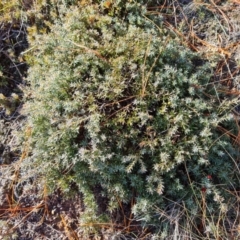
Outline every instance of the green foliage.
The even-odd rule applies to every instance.
[[[17,94],[13,93],[12,93],[11,97],[8,98],[4,96],[4,95],[0,93],[0,106],[3,106],[5,108],[7,116],[8,115],[9,115],[16,110],[16,109],[19,104],[19,96]]]
[[[1,22],[8,22],[14,24],[16,24],[16,21],[17,23],[20,18],[21,20],[21,14],[22,4],[20,0],[2,0],[0,3],[0,10],[1,18],[2,16]]]
[[[3,73],[3,68],[0,64],[0,87],[6,87],[7,86],[7,82],[6,78]]]
[[[216,129],[219,124],[226,125],[231,123],[229,112],[232,104],[218,98],[215,87],[210,83],[211,71],[207,64],[200,62],[197,55],[181,45],[179,40],[168,35],[158,17],[149,17],[144,6],[133,1],[116,1],[108,6],[96,1],[81,8],[72,6],[68,8],[59,6],[59,16],[48,34],[38,35],[32,40],[29,53],[33,55],[28,77],[29,85],[25,90],[27,101],[24,107],[24,112],[27,116],[26,127],[32,127],[33,131],[31,138],[31,154],[24,162],[27,168],[37,168],[47,179],[52,188],[60,187],[66,192],[71,181],[76,183],[83,194],[86,206],[92,218],[96,212],[93,190],[95,186],[101,185],[102,195],[109,199],[109,211],[117,209],[119,200],[127,203],[136,197],[136,204],[133,209],[134,215],[141,215],[142,219],[149,220],[152,216],[150,210],[153,205],[163,206],[165,200],[162,196],[175,200],[185,201],[190,208],[194,203],[191,198],[194,192],[197,198],[201,198],[201,188],[207,184],[206,176],[211,175],[214,182],[208,186],[209,200],[216,189],[214,183],[230,186],[235,184],[234,163],[231,158],[235,157],[236,153],[228,138],[219,134]]]

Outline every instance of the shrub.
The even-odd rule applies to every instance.
[[[159,17],[150,16],[141,2],[125,1],[106,2],[95,1],[83,7],[59,8],[59,18],[51,27],[49,34],[36,35],[30,44],[31,64],[28,74],[29,85],[25,90],[26,101],[23,112],[28,116],[26,126],[32,128],[31,145],[31,153],[24,162],[26,170],[32,170],[33,176],[36,171],[46,177],[50,187],[55,188],[59,187],[64,191],[69,191],[69,184],[75,182],[84,196],[84,202],[91,215],[86,221],[93,219],[97,211],[93,190],[98,186],[102,195],[108,199],[108,211],[117,209],[119,201],[128,203],[135,197],[136,203],[132,210],[136,215],[140,214],[145,221],[153,216],[149,209],[154,205],[163,206],[166,202],[165,197],[172,200],[185,201],[188,207],[194,207],[194,196],[201,199],[201,188],[207,186],[208,199],[212,199],[214,194],[224,195],[214,184],[222,184],[226,187],[235,184],[234,162],[230,159],[235,157],[236,151],[232,146],[227,135],[221,136],[217,130],[219,123],[223,127],[230,123],[231,119],[229,113],[232,103],[218,98],[216,87],[210,82],[211,70],[208,65],[201,61],[196,53],[191,52],[181,44],[179,39],[169,34],[162,25]],[[211,182],[206,176],[211,175]]]

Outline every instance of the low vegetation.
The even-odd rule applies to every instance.
[[[7,148],[13,149],[7,161],[2,161],[2,194],[8,198],[1,200],[2,222],[2,235],[7,239],[39,239],[45,231],[45,239],[117,239],[239,239],[239,202],[238,198],[239,174],[239,40],[236,34],[238,21],[224,13],[226,8],[234,15],[239,3],[204,1],[133,1],[129,0],[115,1],[58,1],[50,0],[37,3],[30,1],[12,1],[11,10],[14,14],[10,20],[5,16],[2,24],[19,35],[11,35],[3,29],[11,44],[2,37],[3,49],[1,53],[8,57],[6,61],[1,61],[1,85],[0,102],[2,109],[2,125],[9,119],[2,136],[9,139],[2,143],[2,160]],[[13,65],[15,76],[6,77]],[[8,78],[17,80],[16,85],[11,85]],[[11,21],[16,23],[16,28],[10,28]],[[221,45],[213,43],[219,39]],[[199,29],[195,19],[199,20]],[[28,65],[27,75],[25,61]],[[17,51],[15,46],[21,46]]]

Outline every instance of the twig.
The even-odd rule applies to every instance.
[[[86,52],[92,53],[98,57],[102,60],[108,63],[108,61],[97,51],[89,48],[83,45],[79,44],[76,43],[70,40],[67,40],[67,41],[80,48],[86,50]]]

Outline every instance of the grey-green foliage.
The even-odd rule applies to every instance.
[[[31,45],[33,55],[28,77],[29,84],[24,94],[31,97],[25,102],[24,111],[27,116],[27,126],[32,128],[31,147],[31,155],[24,161],[29,169],[38,169],[41,174],[46,175],[51,186],[68,190],[68,183],[75,182],[84,194],[86,205],[92,210],[97,210],[91,190],[97,185],[101,186],[102,194],[109,199],[109,211],[117,207],[117,199],[128,203],[133,196],[137,198],[137,204],[134,208],[135,214],[139,211],[147,212],[151,205],[162,202],[161,194],[173,199],[187,199],[191,203],[191,190],[196,189],[200,195],[201,184],[206,175],[211,173],[218,184],[228,184],[235,179],[231,171],[233,163],[229,155],[234,156],[234,148],[228,156],[225,150],[230,148],[229,139],[221,139],[215,129],[220,122],[229,122],[229,103],[219,99],[214,88],[210,83],[211,70],[199,60],[197,54],[190,52],[186,47],[181,45],[179,39],[170,36],[161,24],[159,17],[148,16],[146,10],[143,6],[132,1],[117,1],[108,7],[101,4],[89,4],[83,7],[72,7],[68,9],[59,9],[59,20],[52,26],[50,34],[36,35]],[[187,167],[192,183],[191,185],[185,167]]]

